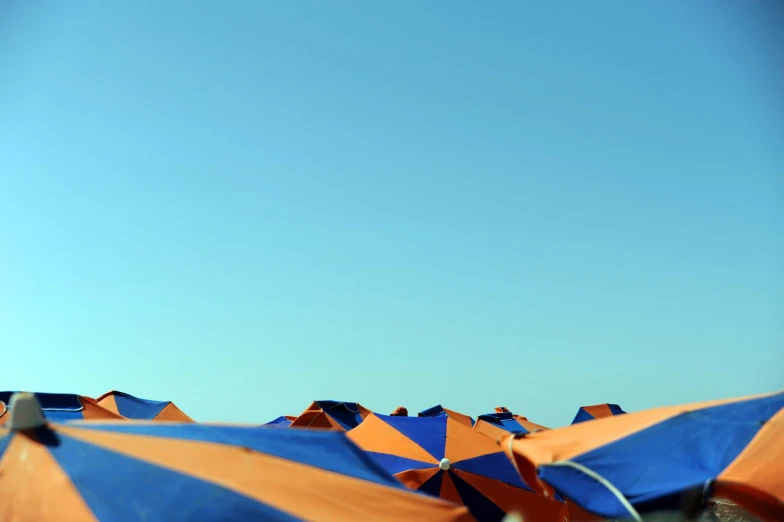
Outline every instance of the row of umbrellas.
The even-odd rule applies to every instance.
[[[584,521],[608,519],[641,519],[646,512],[685,507],[684,500],[718,495],[730,498],[766,520],[784,520],[784,392],[628,413],[613,404],[581,407],[571,426],[550,430],[502,407],[475,418],[436,405],[411,417],[402,406],[388,416],[373,412],[357,403],[316,400],[299,416],[283,416],[262,426],[222,426],[196,423],[171,402],[140,399],[119,391],[97,398],[38,393],[28,411],[40,407],[38,419],[0,430],[0,520],[31,520],[27,509],[38,509],[38,520],[54,506],[5,495],[5,483],[23,471],[29,474],[26,491],[63,482],[69,495],[80,497],[90,510],[68,520],[127,520],[115,514],[143,508],[145,520],[193,520],[197,511],[167,512],[183,501],[199,508],[198,520],[262,519],[267,520],[378,520],[395,519],[500,521],[508,513],[521,513],[527,521]],[[10,404],[11,415],[0,412],[0,426],[19,416],[19,406]],[[52,420],[99,419],[88,423],[46,424],[43,415]],[[47,462],[57,463],[60,475],[47,475]],[[0,392],[0,403],[9,404],[11,394]],[[9,506],[25,516],[8,517]],[[13,460],[24,452],[24,465]]]

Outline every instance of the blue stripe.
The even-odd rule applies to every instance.
[[[172,439],[180,439],[238,446],[281,458],[310,465],[315,467],[377,483],[395,487],[402,487],[400,483],[354,444],[341,432],[329,432],[310,430],[276,429],[261,429],[257,427],[215,426],[194,424],[140,423],[103,424],[91,422],[79,423],[79,429],[151,436]]]
[[[366,452],[370,457],[389,473],[393,475],[408,470],[437,468],[437,464],[424,462],[405,458],[390,454],[374,452]]]
[[[35,393],[37,401],[43,410],[65,411],[78,412],[82,410],[83,406],[78,395],[72,394],[50,393]],[[0,401],[9,404],[11,396],[18,392],[10,391],[0,391]]]
[[[362,417],[359,413],[359,407],[357,403],[349,403],[329,400],[331,401],[316,401],[316,404],[328,415],[342,426],[347,431],[359,425],[363,421]]]
[[[627,413],[623,410],[622,410],[620,406],[616,404],[608,404],[608,406],[613,416],[624,414],[626,414]]]
[[[11,440],[12,435],[14,432],[7,430],[4,434],[0,436],[0,461],[1,461],[6,450]]]
[[[588,421],[596,419],[592,415],[587,412],[584,408],[580,408],[577,414],[573,420],[571,424],[575,424]]]
[[[436,497],[440,497],[441,488],[443,479],[444,471],[439,470],[429,479],[418,488],[417,491]]]
[[[773,396],[717,406],[679,415],[641,431],[576,457],[573,461],[592,470],[611,482],[634,505],[641,505],[650,511],[671,505],[678,493],[700,488],[723,472],[756,435],[763,424],[784,407],[784,392]],[[580,505],[608,518],[621,518],[628,515],[611,493],[578,471],[562,466],[542,466],[539,472],[540,477]]]
[[[52,455],[68,476],[96,517],[103,522],[187,522],[197,520],[207,522],[223,522],[229,520],[265,520],[285,522],[296,521],[297,518],[223,487],[97,447],[59,434],[58,444],[49,447]]]
[[[472,486],[463,480],[455,473],[450,473],[450,476],[463,502],[468,508],[476,519],[481,522],[500,522],[505,517],[505,513],[493,502]]]
[[[447,420],[449,419],[445,416],[431,417],[404,417],[381,415],[376,414],[378,418],[385,422],[417,444],[430,454],[435,459],[439,461],[445,456]]]
[[[157,401],[138,398],[128,394],[120,392],[114,392],[114,397],[117,408],[120,414],[130,419],[134,419],[149,420],[153,419],[168,405],[170,401]]]
[[[270,427],[283,428],[287,427],[291,425],[292,421],[284,416],[281,416],[263,425]]]
[[[520,476],[515,469],[513,463],[508,459],[506,455],[499,450],[500,452],[481,456],[453,463],[455,469],[468,472],[502,482],[513,486],[531,491],[531,490],[522,480]]]

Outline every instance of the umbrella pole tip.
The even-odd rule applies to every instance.
[[[10,414],[8,427],[13,430],[24,430],[37,428],[45,425],[47,421],[36,397],[34,393],[20,392],[13,395],[10,400],[9,405]]]

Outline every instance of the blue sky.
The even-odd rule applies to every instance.
[[[437,403],[475,415],[502,404],[545,425],[567,424],[580,405],[614,401],[629,409],[778,390],[784,383],[784,116],[781,35],[774,30],[783,17],[770,6],[741,10],[727,2],[573,2],[568,7],[529,2],[498,3],[490,7],[471,2],[177,2],[91,0],[26,2],[0,2],[0,341],[4,389],[75,392],[94,396],[113,388],[150,398],[173,400],[196,419],[259,422],[302,411],[312,399],[354,400],[383,413],[402,403],[414,412]]]

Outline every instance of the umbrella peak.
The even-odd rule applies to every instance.
[[[24,430],[37,428],[46,425],[46,419],[39,403],[34,393],[21,392],[13,394],[9,402],[10,415],[8,427],[13,430]]]

